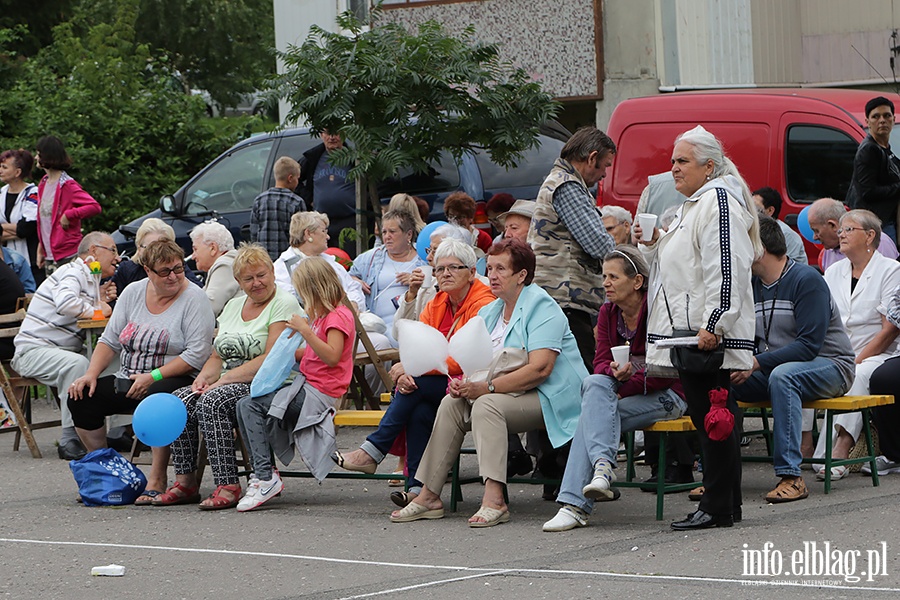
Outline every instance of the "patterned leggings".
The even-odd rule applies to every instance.
[[[190,387],[183,387],[173,393],[184,401],[188,415],[187,423],[184,431],[172,445],[173,459],[176,474],[187,474],[197,470],[199,447],[199,431],[203,432],[215,485],[232,485],[238,483],[235,450],[234,430],[236,426],[236,404],[239,399],[250,394],[250,385],[246,383],[234,383],[215,388],[199,396],[192,394]]]

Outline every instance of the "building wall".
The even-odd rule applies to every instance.
[[[427,20],[438,20],[451,32],[461,32],[467,25],[474,25],[478,40],[500,44],[502,56],[525,70],[536,80],[542,82],[546,91],[558,98],[600,98],[603,93],[602,63],[598,61],[598,54],[595,42],[595,8],[599,12],[600,0],[557,0],[553,2],[540,2],[536,0],[485,0],[474,2],[443,3],[423,6],[410,5],[384,10],[385,19],[412,27]]]

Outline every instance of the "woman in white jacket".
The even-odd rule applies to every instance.
[[[711,373],[676,372],[684,388],[689,412],[700,437],[704,467],[703,480],[705,490],[698,509],[682,521],[671,523],[674,529],[687,530],[730,526],[741,517],[741,462],[737,434],[734,430],[722,441],[711,440],[704,426],[704,418],[710,410],[710,392],[718,388],[730,390],[730,371],[750,369],[753,361],[755,317],[751,283],[751,264],[762,252],[757,214],[749,189],[732,162],[725,156],[719,140],[699,126],[677,137],[672,158],[672,171],[677,189],[686,199],[666,234],[654,229],[651,242],[642,242],[642,248],[652,265],[647,355],[648,370],[673,372],[669,349],[659,348],[654,342],[671,337],[674,329],[697,331],[699,350],[711,351],[724,344],[724,361],[720,369]],[[736,413],[736,405],[730,394],[726,405],[732,413]],[[639,225],[634,228],[638,240],[642,233]]]
[[[2,206],[0,213],[0,223],[3,245],[17,252],[25,257],[32,269],[37,284],[43,281],[43,270],[36,267],[36,251],[38,243],[37,226],[37,205],[38,201],[37,186],[26,181],[31,175],[35,159],[27,150],[6,150],[0,156],[0,180],[4,184],[0,191],[0,202]]]

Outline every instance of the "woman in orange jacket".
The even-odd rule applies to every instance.
[[[422,455],[429,440],[437,409],[447,390],[448,376],[435,371],[415,378],[405,373],[401,363],[396,363],[390,372],[396,383],[396,392],[377,430],[366,439],[359,449],[346,455],[337,452],[333,457],[337,464],[347,470],[374,473],[399,434],[405,429],[407,438],[407,465],[410,481],[409,492],[394,492],[391,496],[392,501],[402,507],[416,497],[422,485],[414,478]],[[471,246],[455,239],[444,239],[436,252],[434,274],[440,290],[422,311],[418,320],[437,329],[449,339],[486,305],[495,299],[489,288],[476,279],[476,256]],[[449,377],[459,376],[463,371],[452,358],[448,358]]]

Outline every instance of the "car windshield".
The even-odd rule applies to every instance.
[[[269,139],[236,150],[215,164],[194,181],[186,191],[185,213],[191,215],[203,214],[210,211],[231,212],[249,209],[256,197],[262,190],[270,154],[274,144],[273,140]]]

